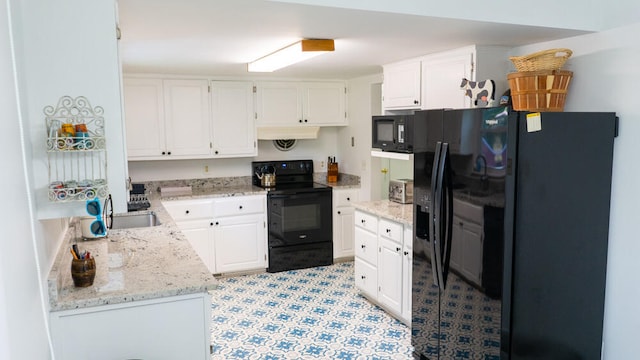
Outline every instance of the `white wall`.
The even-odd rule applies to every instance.
[[[10,152],[3,159],[3,176],[0,176],[0,187],[5,190],[1,207],[0,226],[0,291],[0,359],[50,359],[50,353],[47,320],[44,305],[48,299],[43,300],[42,293],[43,284],[39,275],[38,253],[34,219],[34,203],[30,196],[32,191],[29,185],[27,170],[25,164],[29,164],[22,134],[25,124],[21,116],[21,108],[16,90],[17,82],[14,69],[14,48],[11,42],[15,40],[11,33],[18,25],[12,23],[17,12],[17,3],[7,0],[1,0],[0,5],[0,96],[3,100],[0,110],[4,133],[11,136],[4,136],[3,143]]]
[[[640,201],[640,166],[637,158],[640,153],[640,110],[638,99],[637,85],[640,81],[640,43],[636,40],[640,30],[640,22],[609,31],[514,49],[513,53],[517,55],[525,54],[544,49],[560,47],[572,49],[574,53],[564,69],[574,71],[574,78],[569,90],[565,111],[615,111],[620,118],[619,135],[615,142],[607,279],[604,330],[604,359],[611,360],[637,358],[638,329],[640,325],[640,311],[638,307],[640,289],[638,285],[640,244],[638,232],[638,205]]]
[[[344,154],[343,159],[340,163],[340,171],[359,176],[361,180],[360,200],[365,201],[370,199],[371,193],[371,175],[372,163],[370,154],[371,148],[371,115],[380,115],[381,107],[380,85],[382,81],[382,73],[379,74],[353,79],[348,82],[348,109],[349,127],[340,129],[338,137],[340,146]],[[354,141],[351,147],[351,140],[352,136]]]
[[[190,179],[219,177],[246,176],[251,175],[251,161],[286,160],[310,159],[314,160],[314,172],[326,172],[326,161],[328,156],[335,156],[339,163],[343,156],[338,145],[337,133],[340,128],[332,127],[321,127],[317,139],[308,139],[298,140],[294,148],[288,151],[281,151],[275,148],[272,141],[262,140],[258,141],[258,156],[250,158],[237,158],[206,160],[184,160],[132,161],[128,162],[130,176],[133,182],[139,182],[157,180]],[[205,166],[208,166],[209,172],[205,173]]]
[[[20,82],[23,89],[22,105],[25,109],[24,116],[28,120],[31,143],[33,182],[39,219],[85,215],[84,203],[80,202],[54,203],[48,200],[49,171],[46,149],[47,132],[43,110],[45,106],[56,106],[61,97],[67,95],[72,97],[85,96],[93,107],[101,106],[104,110],[107,157],[107,177],[110,191],[113,195],[115,211],[126,212],[126,189],[125,184],[126,164],[123,144],[121,143],[123,122],[120,89],[120,70],[117,50],[115,0],[56,0],[31,0],[21,2],[20,20],[21,28],[19,47]]]

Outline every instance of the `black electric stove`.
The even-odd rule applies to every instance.
[[[253,184],[261,187],[261,181],[258,175],[275,173],[275,186],[268,187],[267,201],[268,219],[268,255],[269,259],[268,272],[273,272],[329,265],[333,264],[332,188],[325,185],[313,183],[313,160],[287,160],[285,161],[270,161],[252,162]]]

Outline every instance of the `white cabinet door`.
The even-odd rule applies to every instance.
[[[165,139],[163,87],[162,79],[147,79],[125,78],[123,81],[123,94],[125,119],[127,152],[129,158],[142,157],[161,156],[163,151],[165,151]]]
[[[302,85],[303,117],[303,123],[312,125],[323,126],[330,126],[347,125],[346,106],[346,88],[344,83],[338,82],[307,82]]]
[[[363,260],[375,266],[377,265],[377,233],[372,233],[357,226],[356,226],[354,230],[355,246],[354,253],[355,251],[355,257]]]
[[[210,349],[211,339],[211,298],[208,292],[148,300],[130,301],[120,304],[98,306],[50,313],[50,325],[53,349],[56,359],[69,360],[152,359],[193,359],[206,360],[211,359]]]
[[[169,156],[205,156],[210,154],[210,141],[211,133],[208,85],[208,80],[164,80],[164,104],[166,120],[166,151]]]
[[[267,267],[266,255],[265,220],[264,214],[254,214],[250,215],[234,216],[218,218],[214,220],[214,245],[215,251],[216,269],[218,273],[223,273],[256,269],[263,269]]]
[[[299,88],[299,83],[291,82],[256,82],[257,126],[289,126],[298,125],[303,122],[302,115],[302,94]]]
[[[383,107],[386,109],[419,109],[421,98],[421,64],[419,60],[414,61],[385,65],[383,69],[384,82],[383,83]]]
[[[333,223],[333,246],[334,258],[354,257],[354,216],[355,210],[351,207],[339,207],[334,210]]]
[[[347,125],[346,112],[346,84],[341,82],[256,82],[256,89],[257,94],[256,99],[257,126],[265,127],[270,126],[292,126],[301,125],[330,126]]]
[[[217,157],[230,157],[253,156],[257,155],[256,136],[256,130],[254,120],[253,89],[253,82],[229,81],[212,81],[211,86],[211,104],[213,135],[213,155]]]
[[[441,56],[433,58],[426,57],[422,62],[422,73],[423,79],[422,88],[422,109],[451,108],[466,108],[470,107],[470,98],[466,96],[464,92],[460,87],[463,77],[473,81],[472,64],[474,53],[470,51],[464,53],[447,56]]]
[[[405,225],[404,234],[403,260],[402,269],[402,317],[404,322],[409,326],[411,325],[412,311],[412,260],[413,254],[412,249],[413,233],[411,225]]]
[[[211,273],[216,273],[216,268],[213,241],[213,226],[214,224],[212,220],[194,220],[192,221],[185,221],[176,223],[191,245]]]
[[[384,237],[379,237],[379,243],[378,266],[378,301],[397,314],[401,314],[402,306],[402,266],[403,262],[402,245]]]
[[[332,194],[333,200],[333,240],[334,258],[352,257],[355,255],[354,250],[354,233],[355,211],[352,205],[358,198],[358,194],[359,190],[355,189],[334,189]]]
[[[377,300],[377,288],[378,284],[377,275],[377,271],[376,267],[356,257],[354,263],[354,268],[355,286],[371,299]]]

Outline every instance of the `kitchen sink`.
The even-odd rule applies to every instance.
[[[125,229],[134,228],[151,227],[161,225],[161,224],[155,212],[151,211],[147,211],[140,213],[128,213],[118,214],[114,215],[112,223],[112,229]]]

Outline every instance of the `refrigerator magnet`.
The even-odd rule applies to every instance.
[[[539,113],[531,113],[526,115],[527,127],[527,131],[530,132],[534,132],[541,131],[541,114]]]

